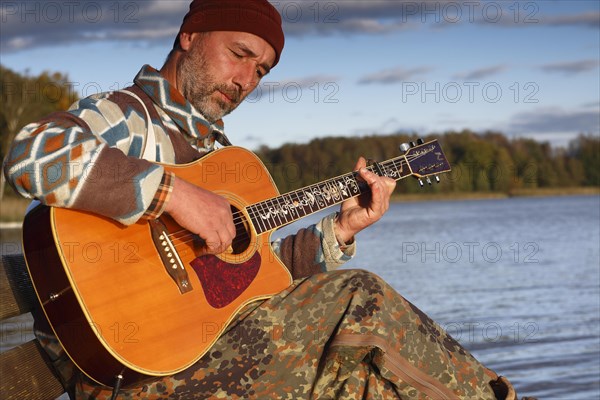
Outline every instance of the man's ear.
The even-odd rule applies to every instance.
[[[187,51],[190,49],[195,33],[191,33],[183,32],[179,34],[179,43],[180,47],[183,51]]]

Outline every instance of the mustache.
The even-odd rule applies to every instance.
[[[241,88],[235,87],[230,87],[226,85],[219,85],[215,88],[224,94],[231,99],[234,103],[238,103],[241,101],[242,97],[242,92]]]

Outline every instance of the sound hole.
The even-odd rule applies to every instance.
[[[233,254],[241,254],[249,247],[251,239],[250,228],[246,216],[235,207],[231,206],[232,213],[234,216],[234,222],[236,229],[236,235],[232,243]]]

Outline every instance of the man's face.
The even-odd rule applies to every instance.
[[[178,87],[186,99],[202,114],[211,122],[217,121],[235,109],[243,100],[258,84],[263,76],[267,74],[275,59],[275,53],[272,47],[263,39],[250,33],[240,32],[211,32],[203,34],[193,34],[189,48],[184,51],[177,64],[177,73]]]

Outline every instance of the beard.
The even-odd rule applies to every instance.
[[[195,40],[192,44],[190,50],[184,53],[178,61],[176,66],[179,83],[179,87],[186,100],[211,123],[213,123],[234,110],[243,100],[241,90],[235,86],[231,87],[224,83],[217,83],[213,75],[209,72],[208,63],[203,50],[202,44],[200,40]],[[230,102],[223,98],[219,92],[224,94],[232,101]]]

